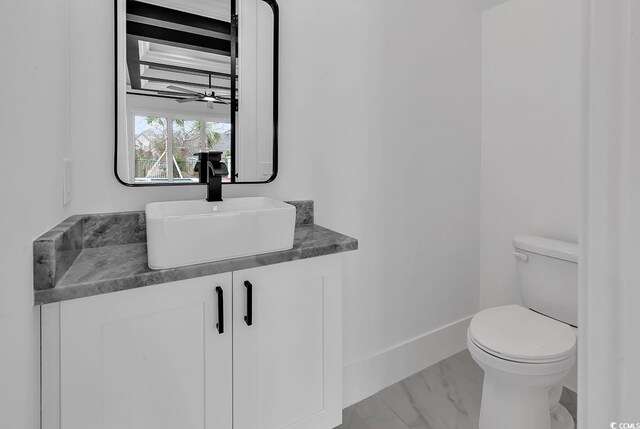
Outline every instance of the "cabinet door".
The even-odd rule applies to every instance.
[[[341,424],[342,393],[341,316],[340,260],[334,256],[282,264],[242,271],[234,272],[234,429],[329,429]]]
[[[230,429],[232,425],[232,372],[231,273],[65,302],[60,305],[60,429]],[[224,334],[218,333],[218,301],[217,286],[224,291]]]

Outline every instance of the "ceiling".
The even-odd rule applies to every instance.
[[[143,2],[190,13],[229,22],[231,13],[231,9],[230,0],[141,0]]]
[[[128,93],[176,98],[186,98],[185,91],[180,92],[168,87],[175,86],[198,92],[215,92],[218,97],[230,98],[230,53],[231,45],[230,0],[162,0],[144,1],[127,0],[127,53]]]

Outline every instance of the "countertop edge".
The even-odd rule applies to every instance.
[[[34,306],[38,306],[118,292],[191,279],[259,267],[343,253],[358,250],[358,240],[316,225],[312,225],[337,235],[339,239],[327,244],[295,247],[289,250],[204,264],[159,271],[151,271],[115,279],[99,280],[56,288],[38,290],[34,290]]]

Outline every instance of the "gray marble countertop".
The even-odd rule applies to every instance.
[[[140,242],[94,247],[85,247],[78,249],[76,257],[56,280],[54,287],[35,287],[34,296],[35,305],[40,305],[171,282],[234,271],[356,250],[358,246],[358,240],[314,224],[306,222],[296,224],[294,247],[290,250],[177,268],[161,270],[151,270],[147,264],[147,251],[146,242]]]

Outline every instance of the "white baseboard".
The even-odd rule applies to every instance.
[[[451,356],[466,348],[466,332],[472,316],[469,316],[417,337],[361,360],[346,364],[343,369],[343,403],[345,408],[375,394],[381,390]]]

